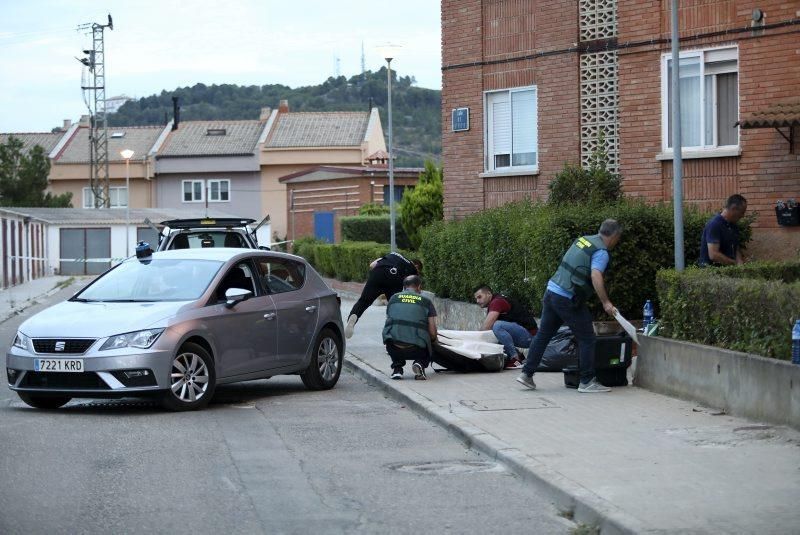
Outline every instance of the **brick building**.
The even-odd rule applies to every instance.
[[[442,4],[443,110],[443,156],[445,170],[445,217],[457,217],[521,198],[546,199],[548,183],[565,162],[586,163],[602,130],[607,142],[611,167],[621,173],[626,194],[656,201],[672,199],[672,154],[669,119],[670,1],[594,0],[544,2],[539,0],[444,0]],[[756,231],[750,254],[757,257],[794,257],[800,245],[800,227],[778,227],[774,211],[775,201],[800,196],[800,152],[797,131],[800,126],[800,2],[765,1],[756,5],[739,0],[684,0],[680,5],[684,202],[710,209],[718,208],[727,196],[738,191],[749,199],[750,211],[757,214]],[[458,116],[457,124],[451,123],[453,109],[463,109]],[[468,113],[469,128],[462,118]]]

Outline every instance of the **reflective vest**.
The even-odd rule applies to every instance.
[[[573,293],[579,301],[585,301],[593,294],[594,290],[591,280],[591,255],[598,250],[608,250],[599,234],[578,238],[566,252],[558,269],[555,274],[550,280],[565,290]]]
[[[384,344],[391,341],[413,345],[422,348],[427,348],[431,353],[431,341],[428,326],[429,300],[425,297],[412,291],[403,291],[392,296],[387,307],[387,317],[383,332],[383,340]]]

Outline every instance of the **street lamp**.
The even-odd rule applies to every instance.
[[[130,174],[130,167],[129,169],[130,159],[134,156],[134,151],[129,149],[120,150],[120,155],[125,159],[126,165],[126,229],[125,227],[126,234],[126,245],[125,256],[129,256],[129,240],[130,234],[129,230],[130,220],[130,192],[129,188]]]
[[[400,45],[387,44],[378,48],[380,52],[387,62],[387,77],[388,99],[387,107],[388,111],[388,141],[389,169],[389,193],[390,215],[390,248],[392,252],[396,252],[396,236],[394,192],[393,136],[392,119],[392,80],[391,61],[396,58],[400,48]]]

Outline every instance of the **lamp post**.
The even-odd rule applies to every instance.
[[[125,257],[129,256],[129,240],[130,234],[129,230],[130,222],[130,191],[129,187],[130,177],[130,167],[129,169],[130,159],[134,156],[134,151],[129,149],[125,149],[120,152],[120,154],[126,162],[126,228],[125,226],[126,238],[125,242],[126,244]]]
[[[393,152],[392,102],[392,78],[391,61],[396,58],[400,46],[388,44],[380,47],[381,54],[387,62],[387,77],[388,99],[387,105],[388,125],[388,144],[389,166],[389,193],[390,215],[390,248],[392,252],[396,252],[396,219],[394,197],[394,175]]]

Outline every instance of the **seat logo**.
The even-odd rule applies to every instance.
[[[65,349],[65,341],[57,341],[55,344],[55,351],[58,352],[63,352]]]

